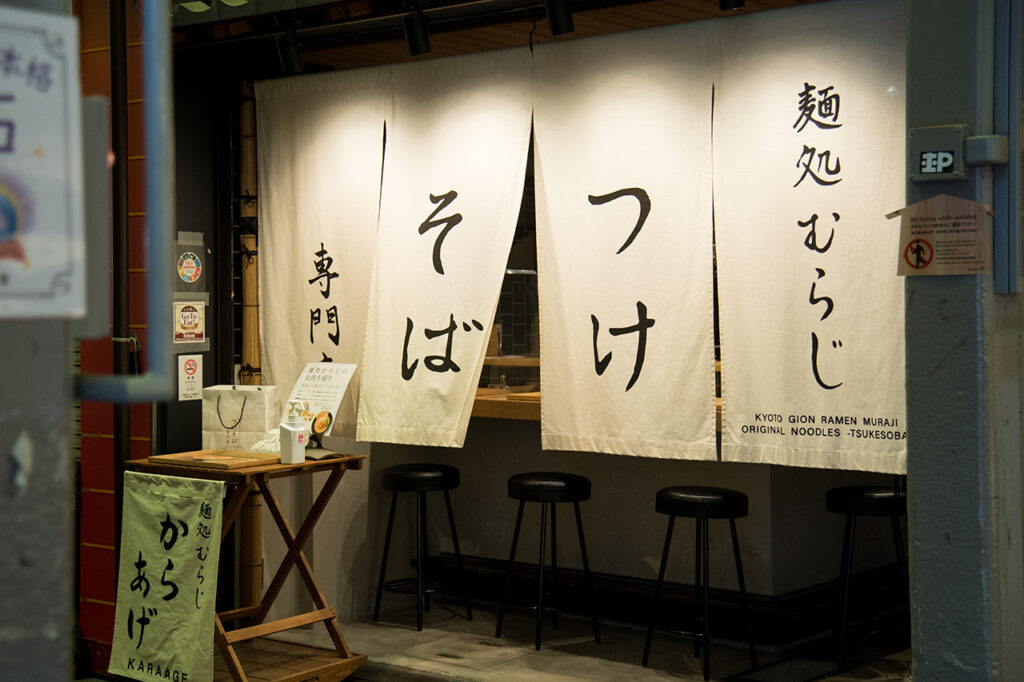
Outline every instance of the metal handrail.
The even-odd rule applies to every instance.
[[[171,51],[169,17],[165,0],[143,0],[144,107],[145,134],[146,210],[145,246],[147,275],[147,343],[150,352],[147,371],[140,375],[82,375],[77,378],[76,393],[80,399],[119,403],[137,403],[169,400],[173,396],[174,362],[170,347],[171,325],[170,263],[172,254],[170,234],[174,224],[174,148]]]

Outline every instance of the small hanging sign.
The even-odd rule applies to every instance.
[[[887,214],[889,219],[899,216],[901,220],[900,247],[897,276],[947,275],[966,275],[987,274],[992,272],[991,228],[989,217],[993,215],[992,208],[980,203],[942,194]]]

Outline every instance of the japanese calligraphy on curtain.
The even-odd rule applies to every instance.
[[[360,394],[357,438],[361,440],[448,446],[462,446],[521,200],[530,130],[529,52],[513,50],[393,67],[394,105],[387,132],[380,220]]]
[[[389,70],[381,68],[256,83],[260,190],[259,212],[262,383],[281,385],[280,399],[286,398],[307,362],[332,362],[353,364],[361,362],[370,277],[378,215],[384,123],[389,107]],[[334,435],[354,436],[356,400],[346,396],[332,428]],[[358,376],[354,376],[350,395],[358,392]]]
[[[636,36],[622,35],[536,47],[535,82],[535,169],[541,322],[542,447],[688,459],[715,459],[715,390],[712,316],[711,141],[712,84],[704,24],[645,31],[642,50],[636,49]]]
[[[723,57],[715,106],[715,210],[719,282],[723,383],[723,459],[890,472],[905,471],[903,284],[891,271],[899,235],[883,216],[904,204],[904,59],[902,3],[877,1],[828,3],[791,12],[774,12],[750,21],[738,20],[722,43]]]

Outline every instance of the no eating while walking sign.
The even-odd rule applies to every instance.
[[[942,194],[887,214],[887,218],[901,217],[901,230],[897,276],[988,274],[992,272],[991,225],[992,208],[977,202]]]

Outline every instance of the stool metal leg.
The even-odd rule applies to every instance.
[[[709,553],[708,520],[705,516],[701,519],[702,529],[702,562],[703,596],[703,675],[705,681],[710,680],[710,663],[709,608],[710,595],[709,588]]]
[[[656,624],[661,590],[664,579],[672,536],[674,526],[675,516],[670,514],[668,521],[667,529],[665,537],[659,571],[651,607],[651,615],[644,646],[642,664],[645,668],[648,664],[649,657],[654,631]]]
[[[397,496],[397,491],[393,491],[391,500],[390,509],[387,525],[384,549],[381,564],[373,614],[373,621],[377,621],[379,617],[382,593],[383,589],[391,538],[395,513]]]
[[[448,490],[444,490],[444,495],[450,528],[456,559],[457,569],[462,590],[466,611],[467,620],[472,620],[472,611],[464,574],[463,563],[458,540],[452,507]]]
[[[424,542],[425,538],[424,499],[424,492],[417,492],[416,517],[416,552],[417,574],[417,630],[422,631],[423,625],[424,589],[423,561],[425,552]]]
[[[526,501],[520,500],[514,530],[508,565],[506,577],[506,584],[499,610],[495,633],[495,637],[501,637],[504,614],[511,587],[512,574],[525,502]]]
[[[695,553],[694,574],[695,572],[694,584],[693,607],[694,619],[699,625],[700,617],[700,604],[701,584],[702,530],[701,518],[695,517]],[[700,634],[695,634],[693,643],[694,647],[694,656],[699,658],[701,650]],[[695,627],[694,632],[699,633],[700,629]]]
[[[550,593],[554,598],[557,584],[557,541],[556,518],[556,513],[557,505],[553,501],[550,506],[551,512],[551,539],[550,543],[551,551],[551,576]],[[552,609],[552,625],[553,629],[558,629],[558,619],[557,602]]]
[[[597,614],[594,597],[594,587],[589,567],[589,563],[587,554],[580,510],[578,502],[573,502],[581,554],[581,558],[588,590],[588,597],[595,642],[601,643]]]
[[[430,586],[429,571],[427,565],[429,558],[429,549],[427,529],[428,525],[428,521],[425,492],[418,492],[418,502],[420,506],[422,522],[421,528],[423,549],[422,560],[424,564],[423,569],[423,592],[424,610],[429,613],[432,590]]]
[[[742,608],[743,608],[746,620],[750,658],[752,668],[757,668],[757,655],[754,640],[751,616],[745,584],[735,522],[735,518],[730,518],[729,522],[738,580],[738,584],[740,591]]]
[[[847,516],[844,536],[843,555],[841,560],[840,587],[840,619],[838,625],[838,643],[837,670],[843,670],[845,655],[845,643],[848,609],[849,586],[851,577],[856,516],[851,514]]]
[[[545,556],[545,532],[547,520],[546,517],[549,503],[541,502],[541,509],[540,539],[539,548],[538,579],[538,591],[536,620],[535,639],[535,649],[540,651],[543,616],[543,580]],[[552,501],[551,505],[553,508],[554,504]]]

